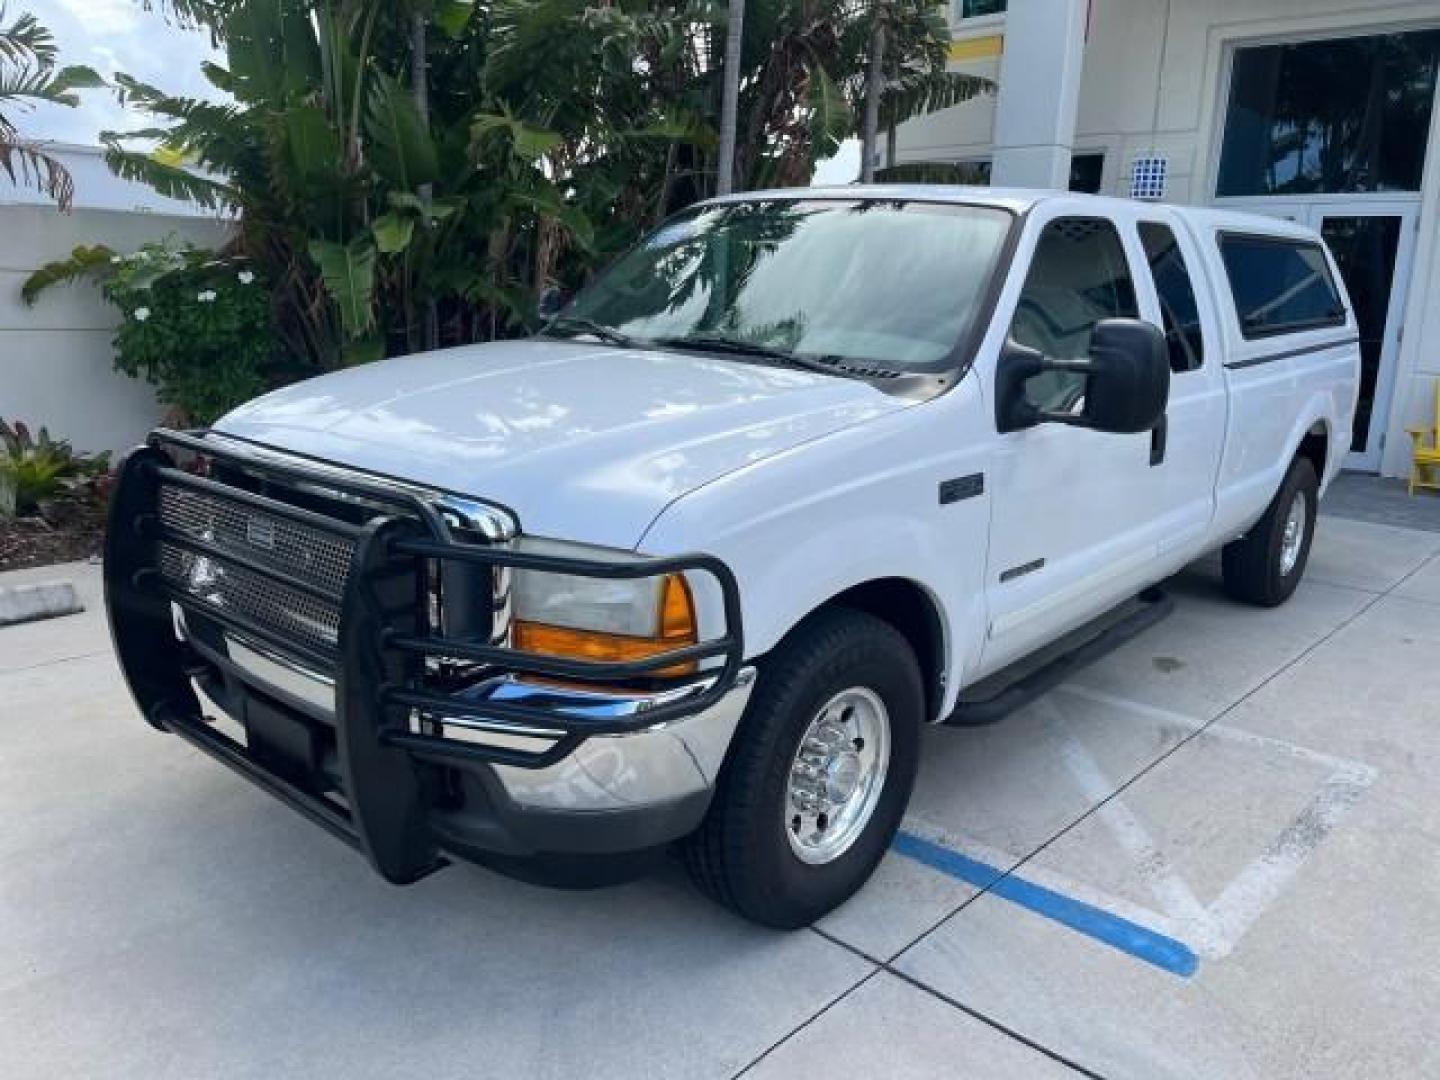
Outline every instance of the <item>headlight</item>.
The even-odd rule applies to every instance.
[[[513,644],[517,650],[559,657],[610,662],[639,660],[697,643],[698,637],[693,598],[683,575],[620,580],[521,570],[513,574],[512,593],[514,607]],[[686,674],[696,670],[694,661],[657,670],[656,675]]]

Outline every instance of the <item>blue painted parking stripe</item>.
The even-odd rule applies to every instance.
[[[1198,968],[1198,958],[1186,944],[1091,905],[1006,873],[1000,869],[908,832],[900,832],[892,845],[897,853],[1000,897],[1173,974],[1189,978]]]

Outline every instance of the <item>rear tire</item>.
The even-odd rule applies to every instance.
[[[763,663],[756,687],[725,764],[706,821],[682,846],[687,868],[701,890],[749,920],[788,930],[806,926],[850,897],[865,883],[886,851],[902,819],[914,782],[925,697],[919,665],[909,644],[890,624],[863,612],[838,607],[816,614],[791,633]]]
[[[1307,458],[1297,457],[1292,464],[1277,494],[1264,515],[1250,531],[1224,548],[1221,556],[1225,588],[1237,600],[1263,607],[1275,607],[1289,599],[1301,580],[1307,565],[1318,513],[1318,481],[1313,464]]]

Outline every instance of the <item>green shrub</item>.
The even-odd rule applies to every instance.
[[[20,422],[10,425],[0,418],[0,519],[34,512],[41,502],[58,494],[73,482],[87,480],[108,470],[108,455],[77,454],[67,441],[52,439],[45,427],[39,429],[38,437],[32,436],[27,426]]]
[[[23,294],[28,303],[54,284],[83,277],[99,281],[104,297],[120,311],[123,319],[115,337],[115,369],[154,384],[160,400],[180,414],[179,421],[202,426],[267,389],[280,350],[271,322],[269,289],[244,260],[170,241],[146,244],[131,255],[120,255],[103,246],[75,249],[70,259],[44,266],[25,283]]]

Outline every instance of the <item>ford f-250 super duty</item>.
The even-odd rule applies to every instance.
[[[1225,585],[1240,600],[1271,606],[1289,598],[1306,567],[1319,497],[1347,450],[1358,385],[1357,331],[1335,264],[1314,232],[1267,218],[1055,194],[896,186],[767,192],[706,202],[670,220],[556,314],[536,337],[375,363],[290,386],[241,407],[205,433],[156,432],[126,459],[114,495],[105,571],[113,641],[135,698],[151,725],[185,738],[359,849],[385,879],[405,883],[458,856],[541,876],[618,867],[678,840],[699,887],[751,920],[801,926],[852,895],[881,859],[907,807],[924,723],[985,723],[1028,700],[1081,658],[1145,624],[1165,605],[1153,587],[1202,554],[1222,548]]]

